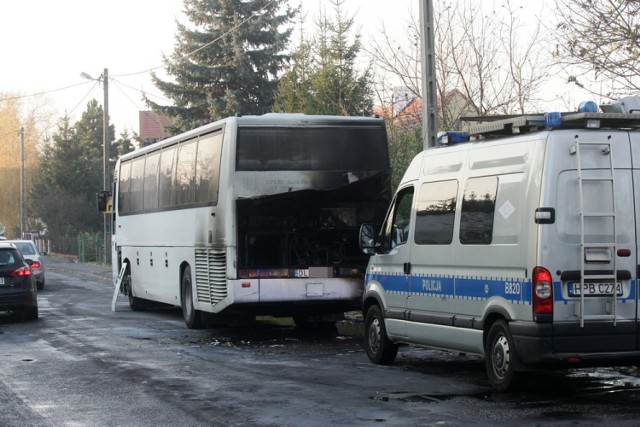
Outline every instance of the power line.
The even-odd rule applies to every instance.
[[[246,18],[232,27],[220,36],[198,48],[176,59],[177,60],[186,59],[194,55],[198,52],[216,43],[254,18],[278,0],[272,0]],[[25,95],[12,96],[4,98],[0,98],[0,102],[5,101],[23,99],[70,89],[79,86],[90,83],[90,81],[82,81],[82,82],[58,88]],[[122,74],[115,74],[110,75],[111,78],[118,77],[127,77],[149,73],[164,67],[166,65],[160,65],[140,71]],[[123,85],[139,91],[144,94],[148,95],[171,102],[159,96],[151,94],[140,89],[136,89],[121,82],[118,82]],[[95,87],[96,83],[94,81],[94,85],[90,90],[71,111],[72,112],[78,107]]]
[[[99,82],[97,81],[92,82],[94,83],[92,87],[90,89],[81,99],[67,114],[68,115],[72,114],[78,107],[89,95],[98,84]]]
[[[59,88],[40,92],[27,95],[23,95],[15,96],[4,98],[0,98],[0,102],[3,101],[15,100],[27,98],[46,94],[60,91],[68,89],[89,83],[87,80],[82,82],[78,83]]]
[[[136,88],[121,81],[115,79],[111,79],[115,82],[130,89],[134,90],[141,93],[141,94],[159,99],[163,101],[170,102],[172,102],[171,101],[159,95],[154,94],[144,90]]]
[[[253,13],[248,17],[243,20],[218,37],[202,46],[186,54],[178,59],[186,59],[215,43],[227,36],[250,20],[257,16],[257,14],[263,11],[277,0],[272,0],[261,8]],[[117,75],[113,75],[113,77],[126,77],[135,75],[148,73],[164,67],[164,65],[160,65],[145,70],[131,73]]]

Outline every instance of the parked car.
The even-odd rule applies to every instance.
[[[32,261],[31,268],[36,281],[38,290],[42,290],[45,285],[45,269],[43,260],[34,242],[30,240],[6,240],[3,242],[8,242],[14,244],[22,254],[24,258]]]
[[[37,290],[37,285],[30,265],[33,261],[25,259],[22,254],[14,244],[3,241],[0,244],[0,310],[8,310],[24,313],[27,320],[38,320]]]

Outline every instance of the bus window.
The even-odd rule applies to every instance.
[[[131,212],[141,211],[143,208],[143,187],[144,169],[145,157],[141,157],[133,160],[131,168],[131,173],[129,193],[130,197],[130,204]]]
[[[194,140],[180,145],[178,151],[178,155],[176,167],[176,176],[175,185],[176,199],[175,201],[176,205],[180,205],[192,203],[194,202],[195,185],[195,175],[194,177],[195,168],[196,140]]]
[[[158,206],[158,168],[160,155],[159,151],[146,156],[144,172],[144,198],[143,209],[156,209]]]
[[[217,205],[218,192],[219,170],[222,145],[223,133],[209,134],[199,140],[197,151],[197,159],[195,181],[195,202],[210,202]]]
[[[131,211],[130,205],[129,192],[130,183],[131,161],[127,162],[123,162],[120,167],[119,173],[118,200],[118,212],[122,213]]]
[[[176,145],[162,150],[160,163],[159,176],[159,207],[164,208],[172,206],[175,204],[174,178],[174,161],[177,149],[176,150]]]

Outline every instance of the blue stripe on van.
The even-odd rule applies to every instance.
[[[484,300],[494,297],[499,297],[518,304],[531,304],[532,293],[531,280],[524,278],[506,278],[486,277],[426,275],[412,275],[408,277],[403,274],[367,274],[366,283],[374,280],[380,283],[387,292],[409,293],[436,296],[446,296],[452,298],[475,300]]]
[[[484,300],[494,297],[499,297],[518,304],[532,304],[532,284],[529,278],[502,278],[486,277],[430,275],[412,275],[408,277],[403,274],[391,274],[377,273],[375,274],[367,274],[366,279],[367,284],[372,280],[379,282],[386,292],[409,293],[431,296],[444,296],[457,299]],[[575,302],[575,298],[568,299],[563,296],[562,289],[562,282],[556,280],[554,284],[554,302],[566,303]],[[625,298],[618,298],[618,301],[625,303],[636,301],[637,288],[640,284],[639,280],[633,280],[630,295]]]

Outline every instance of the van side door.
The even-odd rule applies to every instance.
[[[392,336],[406,336],[406,318],[407,300],[410,291],[409,282],[411,246],[408,242],[411,230],[411,219],[414,189],[412,184],[399,189],[390,208],[376,244],[376,255],[371,258],[367,275],[367,287],[366,292],[376,292],[382,301],[387,333]]]

